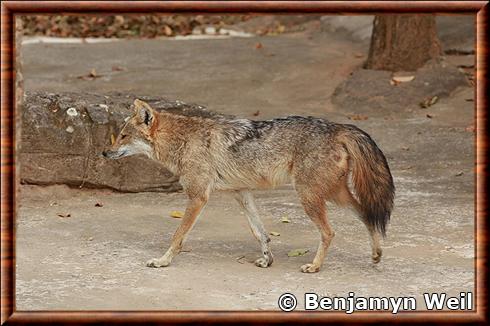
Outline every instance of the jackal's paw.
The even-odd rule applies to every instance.
[[[169,265],[170,263],[171,262],[160,258],[155,258],[146,262],[146,266],[148,267],[152,267],[156,268],[161,267],[165,267]]]
[[[262,257],[260,258],[259,258],[254,262],[256,266],[263,268],[266,268],[270,266],[272,262],[271,260],[264,258],[266,257]]]
[[[372,260],[374,264],[376,264],[380,262],[382,256],[382,252],[381,249],[378,249],[372,256]]]
[[[319,271],[321,267],[313,264],[306,264],[301,266],[301,271],[304,273],[315,273]]]

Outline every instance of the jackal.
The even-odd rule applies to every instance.
[[[234,192],[237,200],[246,213],[252,232],[260,243],[262,251],[255,264],[260,267],[268,267],[273,263],[273,257],[268,244],[270,239],[259,217],[253,198],[251,190],[270,188],[289,182],[293,184],[306,213],[318,228],[322,237],[314,261],[301,267],[302,272],[310,273],[319,272],[334,234],[327,217],[326,201],[353,208],[367,228],[371,237],[372,261],[378,263],[381,257],[380,236],[384,236],[393,206],[395,187],[385,156],[368,134],[353,125],[333,123],[323,119],[311,117],[292,116],[263,121],[243,119],[212,113],[202,116],[171,113],[155,110],[146,102],[136,99],[134,103],[135,113],[125,124],[110,149],[103,152],[104,157],[115,159],[137,154],[143,154],[162,163],[167,169],[178,176],[189,200],[182,222],[175,233],[168,251],[160,258],[148,260],[147,267],[167,267],[181,249],[184,239],[196,221],[213,190],[226,190]]]

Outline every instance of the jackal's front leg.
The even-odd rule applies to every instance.
[[[164,267],[168,266],[171,262],[174,256],[178,254],[182,247],[183,242],[187,234],[191,229],[195,223],[205,205],[206,205],[208,199],[207,195],[191,197],[185,212],[182,222],[176,231],[172,239],[172,242],[170,247],[167,251],[162,257],[149,260],[147,263],[147,267]]]
[[[244,210],[246,214],[252,232],[259,242],[261,246],[262,257],[258,258],[255,262],[256,266],[265,268],[271,265],[273,261],[273,257],[268,244],[270,240],[256,209],[253,197],[250,191],[237,191],[235,196],[237,200]]]

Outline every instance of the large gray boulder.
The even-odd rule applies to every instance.
[[[20,178],[23,183],[46,185],[53,184],[65,184],[73,186],[111,188],[116,190],[129,192],[148,191],[160,191],[167,192],[181,189],[177,178],[159,164],[143,156],[128,157],[116,161],[104,159],[100,154],[103,149],[110,144],[112,134],[116,136],[125,118],[133,113],[131,106],[135,98],[143,99],[159,110],[164,110],[205,115],[207,111],[203,107],[157,97],[138,96],[116,93],[103,95],[80,93],[64,93],[60,94],[27,92],[22,109],[22,120],[20,150]]]
[[[393,110],[398,111],[418,107],[421,102],[435,96],[439,98],[447,97],[459,87],[468,87],[468,82],[464,74],[458,68],[445,63],[428,62],[425,66],[416,71],[408,74],[414,77],[413,81],[402,83],[395,86],[390,83],[393,73],[388,71],[361,69],[355,71],[343,82],[339,84],[332,95],[332,103],[336,106],[343,109],[355,108],[358,110],[365,110],[384,114]]]

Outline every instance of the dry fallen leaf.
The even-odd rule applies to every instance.
[[[172,211],[170,212],[170,216],[174,218],[182,218],[184,215],[185,214],[181,211],[179,211],[175,210],[177,211]]]
[[[420,107],[423,108],[427,108],[437,103],[438,99],[439,99],[438,96],[433,96],[425,99],[421,102],[419,104]]]
[[[307,249],[294,249],[290,251],[289,250],[288,255],[287,253],[288,257],[293,257],[302,256],[309,252],[309,250]]]
[[[71,217],[71,214],[69,213],[58,213],[57,216],[64,218]]]
[[[98,201],[95,205],[95,207],[103,207],[103,204],[99,202]]]
[[[353,120],[367,120],[368,118],[367,116],[359,114],[353,114],[355,115],[351,115],[347,116],[348,119]]]
[[[280,233],[278,232],[272,231],[271,230],[270,235],[275,236],[280,236]]]
[[[125,69],[123,67],[119,66],[115,65],[117,66],[112,66],[112,71],[124,71]]]
[[[409,151],[410,148],[405,146],[400,148],[405,151]]]
[[[284,223],[290,223],[290,221],[287,216],[283,216],[281,219],[281,222]]]
[[[464,173],[461,171],[457,173],[456,172],[455,176],[462,176]]]
[[[77,76],[77,78],[85,80],[93,80],[97,78],[104,76],[102,75],[98,75],[94,67],[87,75],[83,75]]]
[[[171,27],[167,25],[165,25],[163,30],[164,34],[164,35],[169,36],[171,36],[173,33],[173,31]]]
[[[258,116],[260,114],[260,110],[258,110],[252,114],[254,115],[252,116]]]
[[[239,264],[244,264],[244,262],[240,261],[244,258],[246,257],[244,256],[240,256],[236,258],[237,262],[241,263]]]
[[[393,76],[392,79],[396,84],[401,83],[408,82],[412,81],[415,77],[416,76]]]
[[[426,117],[430,119],[434,118],[432,117],[434,116],[430,114],[426,114]]]
[[[263,47],[262,43],[258,42],[257,44],[256,42],[255,48],[257,49],[261,49]]]

